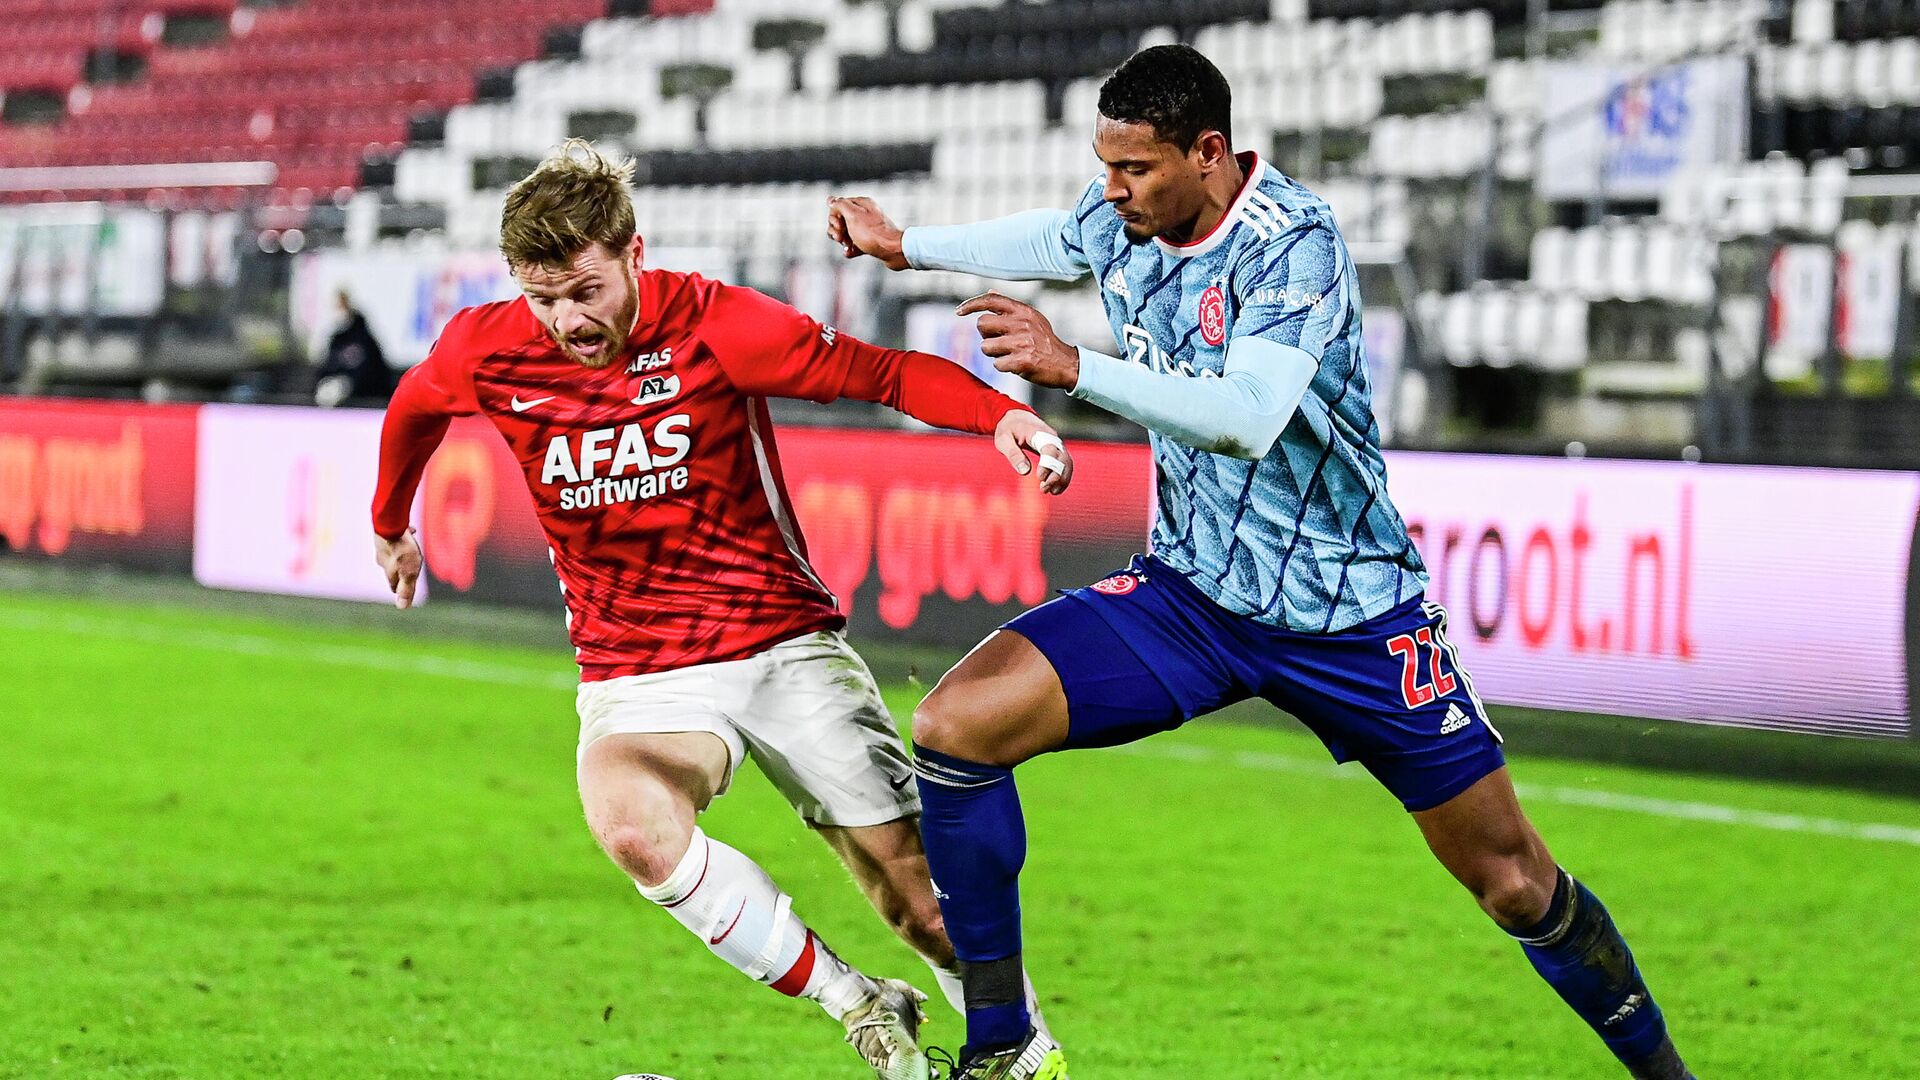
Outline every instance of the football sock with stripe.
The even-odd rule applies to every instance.
[[[1018,877],[1027,853],[1024,821],[1012,770],[965,760],[916,746],[916,768],[923,809],[921,825],[936,893],[961,969],[969,1051],[1014,1045],[1026,1037],[1031,1022],[1022,965]]]
[[[784,994],[814,1000],[838,1021],[876,991],[873,982],[838,958],[791,910],[792,901],[755,862],[735,849],[708,837],[696,826],[687,853],[666,880],[655,886],[636,883],[641,895],[659,905],[706,944],[713,953],[738,970]]]
[[[1641,975],[1628,946],[1604,905],[1593,893],[1562,869],[1547,912],[1535,925],[1507,929],[1517,939],[1536,970],[1596,1033],[1635,1076],[1648,1080],[1685,1080],[1689,1075],[1669,1042],[1663,1015]]]

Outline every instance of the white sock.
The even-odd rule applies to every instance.
[[[928,965],[943,996],[954,1010],[964,1018],[965,1012],[963,982],[957,969],[950,970],[937,966],[928,960]],[[1043,1034],[1051,1038],[1051,1032],[1042,1014],[1036,991],[1029,975],[1023,971],[1023,980],[1027,1005],[1033,1025]]]
[[[707,944],[712,952],[744,974],[784,994],[814,1000],[838,1021],[876,992],[876,984],[841,960],[791,910],[792,901],[755,862],[735,849],[711,839],[696,827],[687,853],[668,878],[656,887],[635,882],[641,895],[659,905]]]

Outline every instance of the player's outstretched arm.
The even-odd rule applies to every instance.
[[[996,445],[1021,476],[1033,473],[1026,452],[1031,451],[1039,460],[1041,490],[1051,493],[1063,492],[1071,478],[1072,460],[1056,432],[1021,404],[992,389],[960,365],[932,354],[878,347],[821,324],[788,305],[747,288],[722,286],[703,320],[702,338],[736,387],[748,395],[788,397],[825,403],[844,397],[883,404],[932,426],[994,437]]]
[[[451,416],[437,405],[424,365],[403,376],[389,405],[382,427],[379,470],[372,510],[375,558],[395,595],[395,606],[403,611],[411,606],[424,559],[409,520],[415,493],[431,455],[443,439]]]
[[[428,462],[444,437],[453,416],[473,414],[478,408],[464,364],[464,326],[451,322],[426,360],[402,375],[386,411],[381,430],[378,474],[371,510],[376,559],[395,594],[396,606],[403,610],[411,606],[424,559],[410,523],[411,505]]]
[[[1317,361],[1303,350],[1261,338],[1236,338],[1230,343],[1223,375],[1195,377],[1157,371],[1088,349],[1069,346],[1056,336],[1045,316],[1029,305],[991,291],[961,304],[958,315],[981,313],[982,352],[995,359],[996,369],[1016,374],[1038,385],[1061,389],[1199,450],[1255,461],[1269,452],[1297,408],[1317,369]]]
[[[870,254],[891,269],[942,269],[1008,280],[1079,280],[1090,267],[1078,242],[1078,219],[1069,211],[1040,209],[967,225],[900,228],[869,198],[832,197],[828,204],[828,234],[848,259]]]

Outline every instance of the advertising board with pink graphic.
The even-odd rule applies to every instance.
[[[391,602],[392,594],[374,561],[369,510],[377,471],[381,413],[372,411],[213,405],[200,409],[193,561],[194,579],[209,587],[340,599]],[[414,602],[424,602],[427,582],[423,576]]]

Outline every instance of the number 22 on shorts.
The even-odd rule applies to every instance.
[[[1421,627],[1413,633],[1398,635],[1387,642],[1388,652],[1402,660],[1402,677],[1401,686],[1405,705],[1410,711],[1431,703],[1438,698],[1452,694],[1457,687],[1456,677],[1442,668],[1442,649],[1435,643],[1433,627]],[[1419,680],[1419,652],[1423,646],[1428,654],[1429,683],[1421,684]]]

